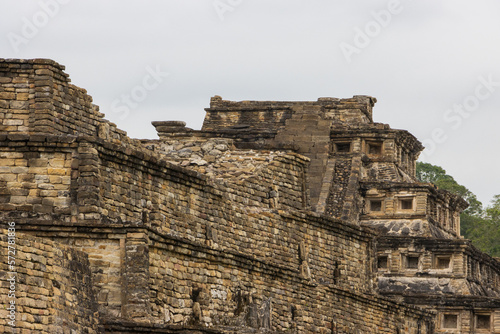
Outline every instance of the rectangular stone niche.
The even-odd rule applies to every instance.
[[[458,328],[458,315],[456,314],[443,314],[442,324],[442,328],[447,329],[454,329]]]
[[[417,255],[410,255],[406,257],[406,268],[409,269],[418,269],[419,260],[419,256]]]
[[[370,201],[369,199],[369,210],[372,212],[381,212],[382,210],[382,204],[383,204],[382,200],[375,199],[371,199]]]
[[[387,269],[388,267],[388,256],[382,255],[384,256],[379,256],[377,261],[377,265],[378,269]]]
[[[368,143],[367,144],[367,153],[370,155],[378,156],[382,154],[382,142],[370,142]]]
[[[413,198],[403,198],[399,199],[399,206],[401,210],[413,210]]]
[[[351,150],[351,143],[349,142],[338,142],[340,143],[335,143],[335,151],[339,153],[349,153]]]
[[[451,257],[450,255],[439,255],[435,256],[435,268],[438,269],[447,269],[450,267]]]
[[[488,329],[489,331],[491,324],[491,315],[489,314],[477,314],[476,317],[476,329]]]

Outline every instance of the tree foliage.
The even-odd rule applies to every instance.
[[[480,214],[482,211],[482,204],[472,192],[464,186],[457,183],[453,177],[447,174],[443,168],[427,163],[417,162],[416,174],[417,178],[420,182],[427,182],[435,184],[438,188],[446,190],[463,198],[469,203],[469,207],[463,213],[474,215]]]
[[[495,195],[490,205],[484,210],[482,204],[472,192],[464,186],[457,183],[452,176],[448,175],[442,167],[437,166],[427,163],[417,162],[416,174],[417,178],[420,182],[429,182],[435,184],[438,188],[443,189],[460,196],[466,200],[470,205],[461,215],[461,233],[465,238],[470,239],[476,247],[492,256],[500,257],[500,195]]]

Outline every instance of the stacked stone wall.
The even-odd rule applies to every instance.
[[[354,291],[359,294],[371,292],[371,267],[370,257],[371,247],[370,234],[360,229],[354,229],[334,220],[328,220],[305,216],[301,218],[284,216],[272,208],[265,209],[261,202],[248,201],[254,194],[248,183],[240,189],[241,193],[235,193],[229,182],[227,187],[221,187],[190,171],[169,167],[168,173],[160,174],[157,170],[151,178],[146,173],[135,170],[137,164],[129,165],[122,159],[111,160],[109,151],[107,157],[101,156],[101,161],[106,167],[101,168],[102,184],[112,187],[102,193],[101,200],[103,204],[112,193],[118,196],[112,204],[104,205],[110,214],[110,209],[122,200],[135,199],[135,203],[124,203],[117,212],[123,213],[132,208],[137,212],[122,219],[143,220],[138,211],[142,204],[152,210],[146,215],[155,233],[165,234],[167,239],[172,238],[200,245],[208,245],[217,251],[219,258],[230,251],[238,255],[251,254],[251,261],[256,267],[266,264],[275,270],[293,273],[297,279],[314,284],[343,287],[347,291]],[[249,286],[250,282],[260,282],[261,279],[236,267],[221,269],[221,265],[215,262],[200,264],[189,255],[203,253],[198,249],[191,253],[181,249],[177,255],[166,251],[172,248],[152,245],[149,250],[151,264],[148,269],[150,274],[151,306],[153,319],[170,323],[184,323],[193,317],[195,299],[192,290],[207,288],[206,281],[211,276],[210,282],[220,282],[220,278],[230,272],[235,282],[225,290],[208,285],[211,289],[235,293],[240,283]],[[205,310],[206,324],[223,325],[222,319],[232,312],[226,301],[216,301],[214,305],[209,303],[206,307],[212,307],[211,313]],[[270,281],[264,281],[256,290],[261,296],[282,304],[282,294],[262,287],[268,285]],[[280,167],[283,174],[276,173],[274,177],[290,172],[290,165],[295,163],[291,155],[286,166]],[[304,324],[317,322],[312,310]],[[123,191],[141,192],[141,187],[149,191],[138,196]],[[283,185],[290,181],[282,179]],[[301,187],[301,182],[297,182],[296,187]],[[213,292],[217,296],[224,293]],[[338,304],[346,304],[345,299]],[[226,325],[236,325],[230,321]],[[154,240],[154,234],[149,237]]]
[[[167,332],[199,330],[203,332],[287,331],[299,333],[420,333],[433,331],[432,313],[380,297],[375,288],[375,233],[357,224],[362,206],[359,184],[365,155],[346,153],[345,161],[330,152],[331,130],[356,124],[368,129],[373,125],[371,109],[376,99],[361,95],[348,99],[322,98],[315,102],[232,102],[213,97],[202,131],[196,132],[181,126],[180,122],[156,124],[160,141],[140,141],[131,139],[113,124],[105,120],[86,91],[70,84],[63,66],[49,60],[0,60],[0,112],[4,117],[0,126],[0,216],[3,222],[15,221],[27,253],[44,248],[47,262],[31,255],[20,261],[22,268],[40,267],[56,273],[42,284],[48,291],[23,286],[24,290],[47,302],[47,311],[35,301],[26,302],[37,311],[27,309],[24,326],[33,330],[60,332],[62,328],[84,333],[96,333],[98,317],[107,332]],[[312,212],[307,187],[311,176],[315,177],[313,197],[338,218],[328,218]],[[326,171],[339,177],[327,184],[331,191],[341,195],[333,201],[321,187]],[[264,147],[283,148],[290,144],[297,152],[311,155],[309,159],[294,152],[265,151]],[[246,141],[259,151],[242,150]],[[32,312],[41,312],[48,318],[31,318]],[[363,141],[358,138],[356,149],[364,152]],[[30,245],[33,235],[44,238]],[[384,155],[395,148],[387,143]],[[375,125],[382,132],[388,129],[385,125]]]
[[[370,182],[362,181],[361,186],[361,192],[365,202],[361,219],[362,224],[372,227],[388,235],[419,236],[453,239],[459,236],[460,224],[460,213],[468,204],[462,199],[446,191],[440,190],[429,184],[417,183],[393,182],[389,184],[380,182]],[[380,201],[380,207],[376,210],[371,210],[370,203],[374,200]],[[409,207],[403,208],[401,202],[405,198],[411,200]]]
[[[138,268],[139,273],[128,278],[134,286],[146,276],[154,280],[144,285],[150,302],[136,306],[143,309],[141,317],[149,316],[142,305],[150,305],[153,321],[163,320],[168,323],[181,319],[183,323],[193,317],[188,306],[179,309],[178,305],[188,305],[193,296],[184,294],[171,303],[166,301],[169,293],[199,285],[205,281],[198,276],[187,277],[186,282],[179,281],[179,287],[165,290],[158,282],[168,281],[168,273],[156,280],[154,275],[169,266],[189,273],[199,266],[216,271],[210,273],[216,277],[228,272],[228,267],[222,271],[214,262],[198,264],[194,260],[192,269],[187,257],[177,263],[176,255],[165,253],[164,264],[154,254],[165,252],[163,248],[150,245],[147,240],[157,234],[179,240],[181,244],[192,243],[209,246],[219,258],[230,250],[238,255],[251,254],[247,262],[268,266],[274,272],[285,272],[282,282],[274,288],[267,287],[273,279],[271,273],[255,288],[263,297],[270,298],[283,310],[290,299],[284,297],[280,289],[285,289],[289,280],[297,280],[308,286],[320,286],[326,289],[343,290],[348,296],[337,301],[339,306],[354,303],[364,315],[375,312],[370,305],[382,302],[370,296],[372,289],[372,235],[367,231],[347,225],[339,221],[304,215],[286,215],[285,211],[298,209],[287,205],[280,208],[281,195],[273,208],[266,193],[256,194],[248,180],[235,189],[229,181],[214,182],[195,171],[172,165],[150,157],[140,150],[119,149],[110,144],[92,143],[84,138],[70,143],[50,143],[46,141],[33,145],[23,142],[26,148],[34,147],[42,151],[51,149],[53,153],[36,159],[62,160],[64,175],[73,175],[67,188],[75,193],[76,197],[69,196],[69,208],[76,206],[76,212],[64,213],[47,212],[45,216],[29,214],[36,209],[15,205],[4,213],[23,223],[35,223],[20,227],[40,234],[51,216],[61,222],[81,224],[106,232],[106,226],[117,228],[131,224],[142,224],[151,229],[150,236],[137,244],[121,244],[122,237],[108,233],[105,241],[85,241],[83,233],[78,237],[71,232],[62,240],[59,232],[43,232],[44,236],[78,247],[89,254],[95,280],[95,292],[104,314],[118,316],[135,314],[133,306],[139,303],[123,296],[124,270],[130,272]],[[301,190],[303,186],[302,160],[293,155],[283,155],[276,158],[260,179],[254,180],[255,184],[264,185],[266,178],[283,188]],[[312,330],[316,328],[327,328],[329,308],[334,301],[326,299],[324,303],[325,310],[320,318],[316,317],[312,305],[300,323]],[[126,252],[137,249],[137,245],[144,248],[151,257],[151,263],[140,261],[127,267]],[[247,269],[231,271],[242,285],[259,282],[260,278]],[[209,316],[213,325],[223,325],[219,311],[231,312],[231,307],[222,304],[213,306],[213,311]],[[240,283],[233,283],[226,289],[235,293]],[[311,297],[304,286],[302,293],[306,302]],[[288,328],[292,323],[285,324],[280,320],[276,328]],[[59,145],[67,159],[53,151]],[[339,324],[349,327],[353,320],[347,319]],[[298,292],[291,292],[293,300],[299,296]],[[171,321],[167,322],[167,309]],[[358,297],[366,301],[355,301]]]
[[[417,310],[401,309],[398,304],[370,295],[361,295],[352,290],[325,283],[305,280],[296,269],[281,266],[265,261],[257,261],[247,256],[230,251],[219,254],[213,250],[155,237],[150,252],[150,281],[154,289],[152,303],[152,311],[156,319],[171,323],[198,324],[219,327],[234,327],[238,328],[271,329],[277,332],[295,330],[300,333],[328,333],[332,332],[345,333],[418,333],[418,329],[425,333],[432,325],[424,319],[429,319]],[[193,311],[199,309],[199,314]]]
[[[19,63],[6,62],[0,58],[0,119],[1,117],[0,132],[25,132],[29,131],[30,123],[30,103],[32,108],[34,108],[34,103],[35,89],[33,85],[30,85],[30,81],[34,76],[34,72],[30,65]]]
[[[344,159],[340,159],[335,162],[335,167],[333,175],[333,180],[327,201],[327,205],[326,212],[334,217],[340,217],[342,213],[343,205],[343,199],[347,193],[348,184],[351,174],[351,168],[352,164],[350,160]]]
[[[250,101],[244,101],[238,102],[222,100],[221,96],[216,96],[211,99],[210,108],[205,109],[207,112],[202,129],[204,131],[230,135],[232,131],[239,130],[239,139],[248,139],[251,131],[263,134],[269,134],[271,138],[280,130],[285,127],[286,120],[290,119],[293,114],[312,113],[331,123],[346,124],[367,124],[372,123],[372,108],[377,99],[366,96],[355,96],[349,99],[321,98],[314,102],[306,101],[291,101],[287,102],[275,101],[270,102]]]
[[[106,231],[90,235],[86,233],[71,231],[62,232],[58,230],[57,234],[48,232],[44,233],[36,232],[38,234],[51,239],[58,243],[67,245],[73,248],[81,250],[88,255],[88,259],[92,273],[92,288],[98,307],[99,312],[101,319],[121,317],[122,313],[123,295],[123,272],[122,268],[125,250],[125,242],[127,234],[120,231],[113,231],[116,233],[105,233]]]
[[[134,141],[126,136],[126,132],[117,128],[115,124],[104,119],[104,114],[99,112],[99,107],[92,103],[92,97],[88,95],[86,90],[71,84],[69,77],[64,71],[65,67],[51,60],[45,59],[19,60],[15,59],[0,59],[0,114],[2,121],[0,125],[0,132],[17,133],[33,133],[81,135],[98,136],[109,141],[122,143],[128,143]]]
[[[231,167],[219,178],[210,178],[201,173],[200,169],[207,170],[210,166],[182,168],[169,163],[165,160],[158,160],[161,156],[149,156],[149,151],[126,151],[110,146],[95,146],[95,159],[100,160],[96,181],[100,185],[99,201],[102,205],[102,214],[114,222],[119,218],[123,221],[140,221],[144,211],[148,212],[153,225],[161,226],[166,219],[165,227],[170,229],[167,217],[175,221],[186,215],[195,215],[200,208],[217,207],[213,201],[218,201],[221,191],[227,192],[229,197],[234,204],[248,206],[248,210],[279,209],[288,210],[305,208],[303,193],[306,159],[294,154],[273,154],[245,152],[232,152],[226,156],[228,163],[232,161],[234,166],[234,172],[248,161],[254,161],[255,168],[246,171],[242,168],[239,174],[231,173]],[[221,170],[219,163],[224,165],[224,158],[214,167]],[[257,168],[255,161],[263,164]],[[233,163],[238,159],[240,163]]]
[[[41,219],[45,214],[50,221],[57,215],[66,215],[66,221],[70,222],[69,216],[72,209],[72,176],[72,168],[74,152],[76,148],[75,138],[66,138],[62,143],[57,136],[30,136],[21,134],[0,135],[0,157],[0,209],[4,212],[11,212],[10,217],[25,218],[29,217]]]
[[[364,165],[364,180],[369,181],[373,181],[400,182],[407,182],[411,179],[399,170],[394,163],[390,162],[369,162]]]
[[[332,169],[332,180],[326,201],[326,208],[325,213],[329,215],[349,222],[355,224],[359,224],[359,218],[362,208],[362,199],[359,192],[359,182],[361,177],[362,167],[362,162],[360,156],[337,158],[334,160],[334,166]]]
[[[315,224],[307,223],[307,220],[298,221],[282,219],[279,214],[302,208],[302,203],[295,203],[299,208],[282,204],[282,201],[294,196],[302,191],[303,181],[300,167],[303,162],[291,154],[276,158],[276,164],[268,166],[262,178],[248,179],[241,184],[214,182],[192,171],[172,166],[166,166],[153,172],[122,160],[116,152],[118,159],[111,159],[112,152],[108,150],[107,155],[101,155],[102,168],[100,168],[101,186],[100,202],[103,209],[100,213],[112,222],[144,222],[157,231],[196,242],[253,254],[264,259],[271,259],[276,262],[298,268],[299,264],[298,250],[300,242],[304,242],[310,249],[311,272],[319,277],[321,272],[326,280],[333,269],[325,269],[332,265],[335,258],[344,273],[342,280],[349,278],[349,283],[365,291],[371,289],[360,282],[370,279],[370,265],[365,259],[370,246],[368,241],[371,235],[368,231],[352,229],[335,220],[324,220]],[[352,259],[342,251],[352,241],[357,240],[351,254],[359,253],[358,257]],[[272,185],[268,180],[274,180],[278,190],[273,190]],[[292,191],[288,196],[282,195],[281,188],[287,191]],[[254,185],[258,185],[266,191],[256,191]],[[312,271],[315,267],[324,269]],[[342,232],[343,228],[352,232]],[[268,194],[274,191],[278,194]],[[318,259],[313,258],[317,253]]]
[[[99,320],[96,303],[92,289],[92,280],[89,262],[86,254],[71,248],[57,244],[50,240],[38,238],[25,234],[15,233],[14,242],[9,242],[9,230],[3,230],[0,239],[1,268],[0,283],[0,301],[2,305],[0,312],[0,331],[4,333],[11,332],[27,333],[31,332],[42,333],[99,333]],[[13,299],[15,303],[15,328],[9,324],[11,312],[7,308]],[[11,276],[16,278],[13,286],[10,280]],[[15,298],[8,297],[13,294]]]
[[[388,256],[387,267],[378,269],[379,275],[378,286],[383,293],[399,293],[421,295],[437,295],[448,294],[493,297],[499,297],[500,279],[500,263],[495,259],[479,251],[467,240],[458,240],[422,238],[383,237],[378,239],[377,246],[378,256]],[[418,257],[418,264],[410,269],[405,261],[406,256]],[[440,257],[449,257],[449,265],[441,267],[437,264]]]

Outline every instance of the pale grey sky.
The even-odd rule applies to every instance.
[[[484,205],[500,191],[499,156],[495,148],[500,142],[500,67],[500,3],[495,0],[466,1],[462,0],[388,0],[345,1],[335,0],[169,0],[145,1],[45,0],[33,1],[3,0],[0,6],[0,58],[50,58],[64,65],[74,84],[87,90],[106,117],[136,138],[155,138],[155,131],[149,122],[157,120],[184,120],[192,128],[200,128],[211,96],[218,95],[230,100],[312,100],[327,96],[344,98],[356,95],[371,95],[378,99],[374,112],[375,121],[389,124],[394,128],[408,129],[428,147],[421,159],[441,166],[477,195]]]

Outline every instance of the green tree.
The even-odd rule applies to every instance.
[[[490,205],[486,208],[484,216],[484,221],[480,231],[479,230],[480,235],[476,237],[478,241],[483,243],[480,249],[484,249],[489,254],[496,257],[500,257],[500,195],[495,195],[492,200]],[[475,229],[470,232],[475,232]]]
[[[419,181],[433,183],[439,188],[449,191],[460,196],[469,202],[470,206],[461,214],[461,235],[468,239],[471,239],[473,244],[482,251],[492,256],[500,257],[500,195],[496,195],[489,206],[483,211],[482,204],[472,192],[464,186],[457,183],[452,176],[448,175],[442,167],[437,166],[427,163],[417,162],[416,176]]]
[[[491,205],[486,208],[485,213],[486,211],[486,216],[491,222],[493,224],[500,227],[500,195],[494,195],[492,202],[491,200]]]
[[[446,190],[463,198],[469,203],[469,207],[463,212],[470,215],[478,215],[482,214],[482,204],[472,192],[464,186],[457,183],[453,177],[447,174],[445,170],[441,167],[422,162],[417,162],[416,174],[417,178],[420,182],[427,182],[435,184],[438,188]]]

